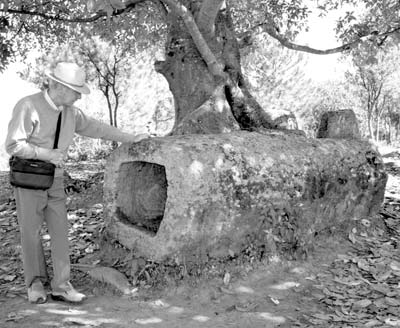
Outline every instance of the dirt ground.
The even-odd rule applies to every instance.
[[[45,304],[35,305],[28,303],[23,283],[15,213],[12,203],[0,204],[0,245],[2,249],[0,260],[0,328],[25,327],[161,327],[165,328],[180,327],[336,327],[400,327],[400,214],[400,158],[396,152],[386,159],[390,176],[387,190],[384,212],[375,218],[369,218],[358,224],[349,235],[339,239],[335,235],[319,240],[314,252],[305,260],[285,260],[276,256],[254,264],[239,275],[227,272],[211,279],[200,279],[195,282],[185,280],[169,287],[153,289],[147,285],[138,285],[137,291],[128,296],[122,295],[106,284],[95,281],[78,270],[73,269],[73,284],[88,295],[88,299],[81,305],[66,304],[50,300]],[[89,226],[79,226],[78,221],[72,221],[82,237],[92,231]],[[81,248],[90,255],[88,244],[83,244]],[[383,221],[376,226],[372,220]]]
[[[150,327],[292,327],[300,313],[317,311],[318,303],[307,295],[314,276],[319,273],[322,257],[306,263],[278,263],[267,266],[262,266],[244,278],[233,282],[227,286],[221,281],[203,282],[195,288],[185,285],[159,292],[143,291],[132,297],[121,297],[102,291],[94,291],[92,286],[81,286],[75,280],[75,284],[88,294],[89,298],[84,304],[77,306],[51,301],[42,305],[30,305],[24,295],[2,301],[1,305],[2,327]]]

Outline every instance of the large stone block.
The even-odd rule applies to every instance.
[[[326,138],[349,139],[356,139],[361,137],[358,123],[357,118],[353,110],[349,109],[344,109],[346,110],[341,110],[324,112],[321,116],[320,120],[320,124],[317,133],[317,138]]]
[[[247,237],[262,232],[273,231],[275,225],[291,225],[298,235],[306,236],[327,228],[346,224],[353,219],[368,217],[376,213],[383,201],[386,177],[380,157],[365,140],[311,139],[285,131],[269,131],[264,133],[239,131],[234,133],[211,135],[187,135],[148,139],[136,144],[123,145],[112,154],[108,162],[104,182],[105,215],[108,231],[125,246],[135,250],[136,254],[158,261],[173,256],[186,256],[196,252],[221,256],[240,249],[245,243]]]

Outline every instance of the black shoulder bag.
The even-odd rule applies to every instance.
[[[45,161],[33,159],[24,159],[16,156],[12,156],[9,161],[10,171],[10,184],[14,186],[29,189],[44,190],[48,189],[52,186],[54,179],[55,165]],[[62,115],[61,111],[58,117],[55,137],[53,149],[58,148],[58,142],[61,124]]]

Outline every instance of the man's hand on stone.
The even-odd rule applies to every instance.
[[[150,135],[146,133],[141,133],[143,134],[134,135],[132,139],[132,142],[138,142],[144,139],[150,138]]]

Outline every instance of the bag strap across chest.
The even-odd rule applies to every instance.
[[[55,138],[54,142],[53,149],[57,149],[58,148],[58,144],[60,131],[61,126],[62,112],[60,112],[58,118],[57,122]]]

